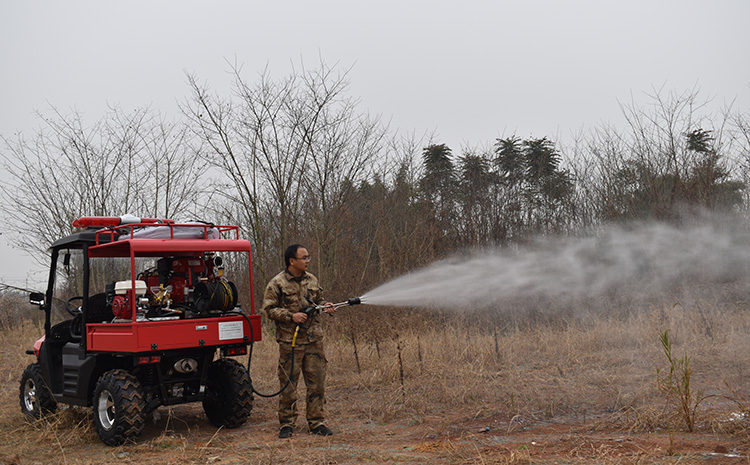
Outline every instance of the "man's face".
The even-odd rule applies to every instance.
[[[306,248],[302,247],[297,249],[296,256],[290,259],[290,264],[289,268],[291,273],[296,276],[297,276],[307,271],[310,259],[310,256]]]

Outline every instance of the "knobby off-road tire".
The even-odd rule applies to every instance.
[[[22,375],[20,386],[20,404],[22,412],[30,419],[38,419],[45,415],[52,413],[56,410],[57,404],[47,386],[42,376],[41,370],[38,363],[34,363],[27,366]]]
[[[208,370],[208,380],[202,403],[205,413],[212,424],[218,427],[233,428],[239,427],[246,422],[252,409],[253,398],[249,374],[244,366],[232,359],[220,359],[211,363]]]
[[[104,443],[111,446],[116,446],[138,437],[143,429],[145,421],[145,402],[140,384],[136,377],[124,370],[116,369],[104,373],[98,380],[92,399],[93,417],[96,430],[99,436]]]

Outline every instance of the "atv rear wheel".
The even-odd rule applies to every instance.
[[[122,444],[139,436],[144,426],[145,420],[145,403],[140,384],[136,377],[124,370],[116,369],[104,373],[99,379],[95,388],[92,400],[94,422],[97,433],[103,442],[108,445],[115,446]]]
[[[208,381],[203,399],[203,407],[206,414],[211,423],[218,427],[235,428],[240,426],[246,422],[252,409],[253,398],[249,374],[244,366],[232,359],[220,359],[211,363],[208,369]]]
[[[41,370],[38,363],[34,363],[27,366],[22,375],[19,395],[22,412],[30,419],[38,419],[47,414],[53,413],[56,409],[57,403],[53,398],[42,376]]]

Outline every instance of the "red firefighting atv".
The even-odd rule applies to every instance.
[[[92,407],[95,428],[104,444],[118,445],[138,437],[143,429],[146,415],[159,406],[201,401],[207,417],[214,425],[232,428],[244,424],[252,410],[253,396],[248,370],[230,356],[247,354],[248,344],[261,339],[261,316],[254,314],[251,247],[248,241],[240,239],[238,227],[196,223],[176,223],[172,220],[125,217],[83,217],[72,224],[84,230],[58,240],[51,245],[51,264],[47,293],[31,293],[30,301],[45,311],[45,334],[28,353],[37,357],[25,370],[20,383],[20,403],[23,413],[33,419],[55,411],[58,403]],[[242,277],[246,284],[239,287],[224,276],[223,257],[231,258],[233,272]],[[61,313],[61,302],[69,317],[52,326],[52,317]],[[240,302],[250,311],[243,313]]]

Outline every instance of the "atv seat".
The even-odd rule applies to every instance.
[[[54,325],[50,329],[49,335],[44,342],[61,347],[70,342],[78,342],[80,339],[80,335],[74,335],[73,333],[74,319],[79,317],[75,317],[75,318],[63,321]]]
[[[99,293],[89,297],[88,304],[88,308],[87,323],[94,323],[111,322],[114,318],[111,306],[107,304],[107,300],[106,293]]]

